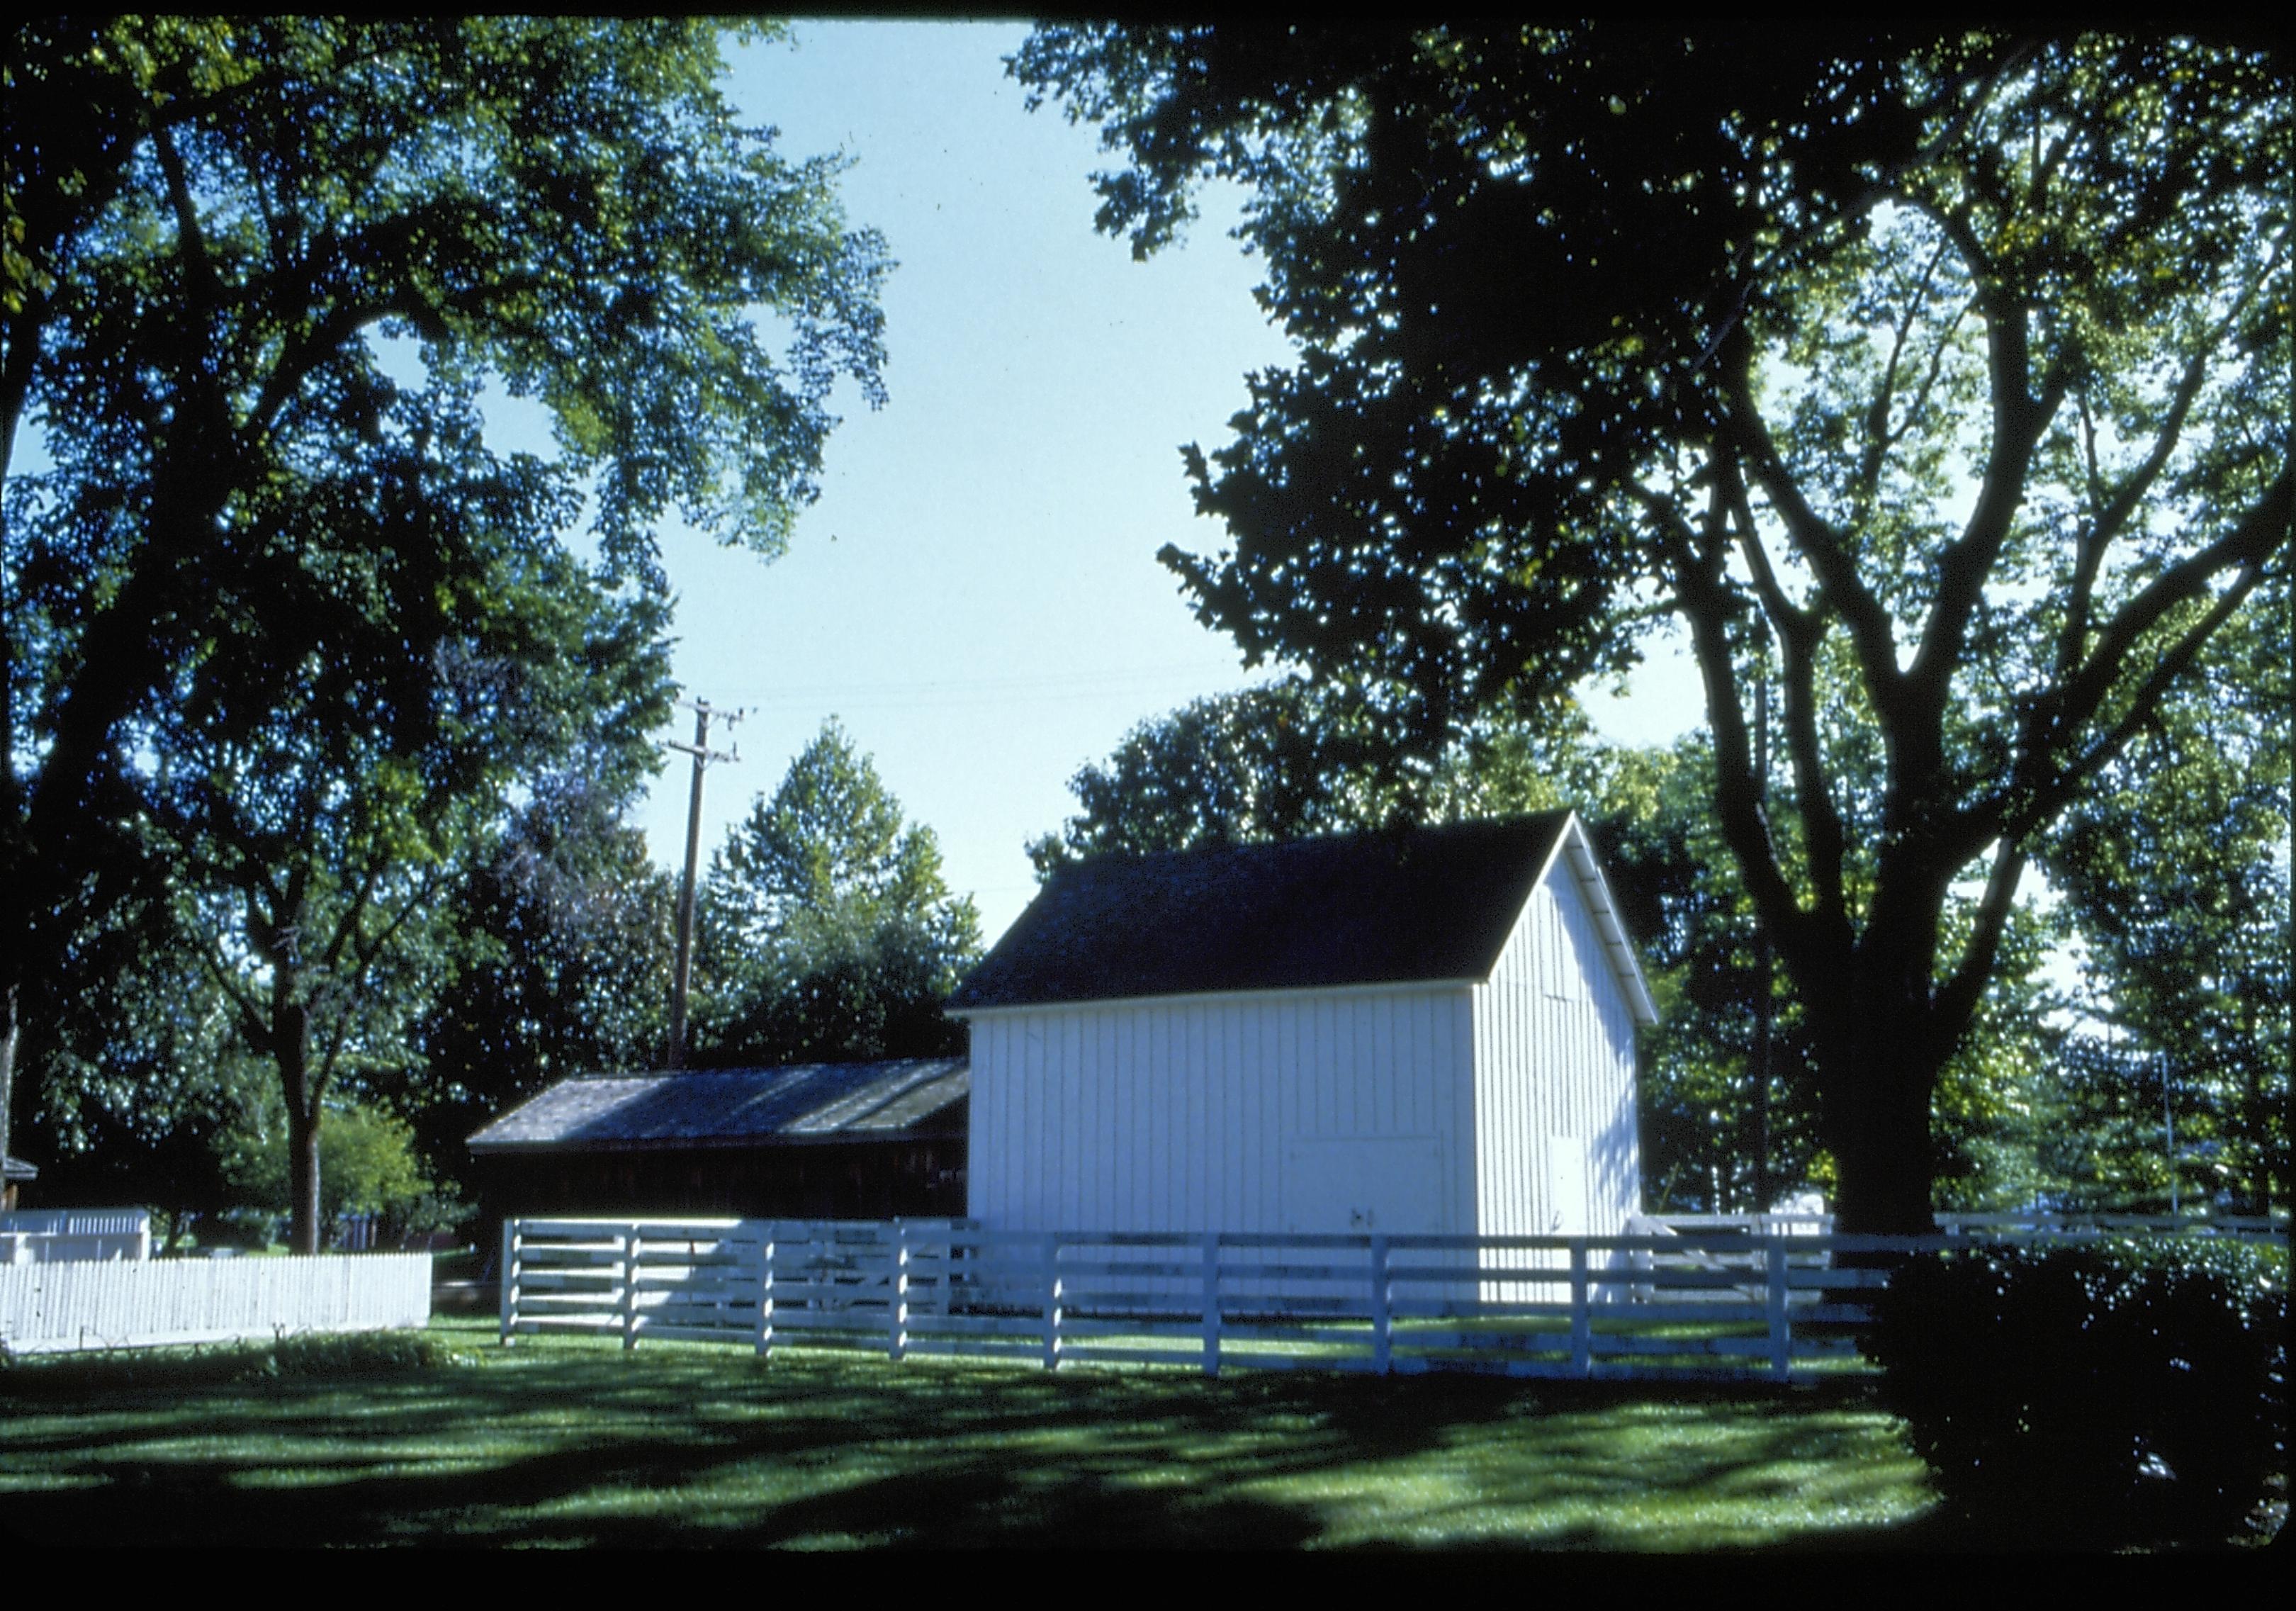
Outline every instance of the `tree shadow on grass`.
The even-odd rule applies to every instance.
[[[118,1543],[122,1501],[131,1505],[139,1542],[330,1543],[1291,1548],[1334,1540],[1324,1478],[1345,1471],[1352,1493],[1377,1492],[1390,1474],[1480,1463],[1473,1498],[1371,1506],[1477,1548],[1616,1547],[1622,1534],[1597,1522],[1547,1524],[1518,1539],[1488,1530],[1489,1507],[1596,1508],[1732,1482],[1759,1491],[1765,1465],[1839,1455],[1800,1410],[1815,1402],[1857,1405],[1857,1394],[1669,1393],[1668,1402],[1707,1405],[1727,1433],[1712,1452],[1670,1453],[1661,1470],[1605,1442],[1605,1425],[1652,1415],[1648,1385],[1236,1373],[1216,1383],[1178,1373],[958,1369],[818,1357],[750,1365],[721,1351],[624,1356],[603,1351],[537,1355],[373,1384],[283,1382],[190,1395],[77,1395],[46,1404],[62,1427],[0,1441],[14,1464],[61,1485],[0,1496],[0,1526],[29,1541]],[[197,1439],[180,1459],[154,1458],[154,1442]],[[83,1412],[115,1429],[96,1435],[71,1429]],[[1292,1478],[1314,1479],[1296,1500],[1283,1491]]]
[[[849,1481],[834,1462],[805,1462],[779,1429],[701,1444],[660,1442],[569,1448],[463,1472],[371,1476],[277,1486],[275,1461],[130,1459],[103,1461],[99,1484],[0,1496],[0,1528],[21,1541],[56,1544],[567,1544],[627,1547],[734,1546],[1291,1548],[1312,1540],[1319,1525],[1308,1511],[1184,1484],[1146,1484],[1072,1466],[1052,1470],[1016,1458],[979,1454],[921,1460],[919,1467]],[[739,1483],[744,1467],[783,1467],[812,1463],[824,1486],[782,1498],[745,1495]],[[718,1476],[733,1477],[732,1491],[713,1491]],[[135,1519],[123,1540],[122,1509]]]

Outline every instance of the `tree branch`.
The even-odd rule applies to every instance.
[[[2136,594],[2105,627],[2092,654],[2078,674],[2038,711],[2049,749],[2058,749],[2096,714],[2141,637],[2175,607],[2199,596],[2212,576],[2233,568],[2257,568],[2289,542],[2292,512],[2296,509],[2296,472],[2284,463],[2278,477],[2234,530],[2166,570]]]
[[[198,947],[201,962],[214,982],[231,1000],[240,1017],[242,1030],[255,1044],[253,1048],[261,1052],[268,1034],[268,1025],[255,999],[244,990],[234,970],[226,969],[207,945]]]
[[[1953,974],[1933,999],[1932,1023],[1943,1045],[1956,1045],[1970,1025],[1991,976],[2028,854],[2015,841],[2005,838],[1997,842],[1994,859],[1968,942]]]
[[[1660,543],[1675,571],[1683,615],[1688,620],[1705,688],[1715,753],[1715,802],[1725,836],[1741,867],[1766,930],[1776,937],[1781,951],[1796,968],[1816,966],[1815,935],[1781,869],[1761,806],[1726,629],[1734,607],[1721,579],[1720,556],[1727,551],[1727,495],[1718,466],[1703,555],[1700,538],[1669,500],[1630,482],[1631,490],[1658,528]]]
[[[2085,397],[2083,406],[2093,501],[2103,505],[2079,543],[2070,598],[2057,658],[2057,675],[2061,680],[2072,675],[2087,643],[2095,579],[2100,571],[2104,553],[2167,468],[2208,374],[2209,363],[2259,287],[2272,279],[2271,261],[2240,295],[2204,342],[2199,343],[2179,380],[2165,420],[2145,460],[2118,490],[2106,497],[2095,460],[2093,424],[2089,423]],[[2281,257],[2281,244],[2276,242],[2272,261]]]
[[[2152,717],[2159,701],[2170,686],[2187,671],[2209,640],[2242,604],[2263,579],[2260,564],[2243,571],[2199,622],[2186,631],[2156,665],[2129,701],[2128,707],[2109,732],[2055,777],[2025,792],[2023,803],[2005,800],[2000,817],[2003,832],[2021,840],[2059,811],[2083,781],[2116,757]]]
[[[214,266],[189,186],[187,175],[168,125],[160,121],[152,127],[154,147],[165,180],[170,205],[176,215],[182,255],[186,264],[186,281],[205,296],[209,316],[220,310],[224,299],[220,278]]]
[[[1889,431],[1889,421],[1899,364],[1935,273],[1950,248],[1941,242],[1927,263],[1898,324],[1882,380],[1864,421],[1866,443],[1852,485],[1851,502],[1857,522],[1863,524],[1869,517],[1888,453],[1905,432]],[[1958,317],[1933,348],[1930,367],[1906,419],[1914,418],[1939,370]]]
[[[1860,577],[1838,533],[1810,507],[1782,461],[1752,396],[1750,371],[1751,344],[1742,336],[1733,341],[1725,373],[1725,428],[1785,525],[1789,536],[1816,577],[1825,603],[1848,629],[1870,691],[1885,717],[1893,711],[1902,695],[1904,678],[1898,666],[1893,629],[1887,611]]]
[[[2030,396],[2030,337],[2028,312],[2010,290],[1997,281],[1981,280],[1980,300],[1988,332],[1992,438],[1979,496],[1960,538],[1948,546],[1939,560],[1938,590],[1919,648],[1909,670],[1910,686],[1920,691],[1923,711],[1941,710],[1966,643],[1970,620],[2013,524],[2023,494],[2034,449],[2068,389],[2071,371],[2062,357],[2046,372],[2039,399]],[[1950,219],[1948,229],[1967,257],[1980,250],[1965,221]]]

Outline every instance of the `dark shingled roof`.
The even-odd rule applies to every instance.
[[[562,1081],[474,1134],[468,1143],[474,1153],[548,1147],[578,1151],[740,1147],[800,1142],[897,1140],[906,1138],[964,1099],[969,1092],[969,1064],[964,1057],[752,1069],[580,1076]]]
[[[1060,870],[952,998],[951,1009],[1260,990],[1487,977],[1570,815],[1557,811],[1530,817],[1366,834],[1135,857],[1102,857]]]

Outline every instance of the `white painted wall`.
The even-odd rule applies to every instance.
[[[1474,986],[1476,1229],[1484,1235],[1619,1235],[1641,1207],[1633,1010],[1604,953],[1592,910],[1569,855],[1558,854],[1533,893],[1488,981]],[[1529,1288],[1504,1295],[1529,1299],[1546,1295]],[[1501,1262],[1552,1262],[1510,1255]]]
[[[1439,1233],[1472,1230],[1471,1014],[1464,983],[1156,999],[1143,1001],[980,1010],[970,1015],[972,1076],[968,1213],[989,1229],[1275,1230],[1310,1229],[1301,1218],[1336,1220],[1313,1228],[1346,1231],[1350,1210],[1420,1221]],[[1373,1150],[1384,1161],[1424,1160],[1435,1179],[1407,1189],[1378,1186],[1359,1204],[1349,1195],[1376,1140],[1399,1144]]]

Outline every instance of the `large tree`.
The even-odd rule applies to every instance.
[[[324,1243],[321,1128],[332,1104],[348,1092],[404,1081],[419,1054],[414,1030],[457,945],[449,894],[463,858],[485,841],[514,782],[562,759],[603,728],[627,755],[670,711],[659,601],[612,598],[559,546],[549,514],[529,506],[536,478],[495,464],[471,434],[455,453],[435,443],[420,466],[345,450],[332,473],[285,478],[252,504],[250,525],[276,513],[282,530],[322,522],[331,538],[322,558],[299,542],[238,576],[217,579],[224,604],[249,612],[230,649],[178,672],[176,700],[140,733],[153,759],[142,818],[172,868],[210,974],[229,999],[243,1041],[274,1067],[284,1107],[294,1250],[312,1253]]]
[[[1201,510],[1225,522],[1233,547],[1201,557],[1166,549],[1202,616],[1247,650],[1410,688],[1428,742],[1462,716],[1620,666],[1659,616],[1685,626],[1706,686],[1715,814],[1760,924],[1802,1007],[1847,1227],[1913,1232],[1930,1224],[1937,1082],[1996,979],[2022,875],[2054,821],[2087,793],[2289,552],[2292,500],[2289,188],[2296,127],[2285,71],[2263,50],[2174,38],[1865,37],[1612,29],[1395,31],[1042,29],[1013,68],[1128,160],[1102,181],[1102,224],[1148,253],[1174,239],[1206,174],[1250,187],[1242,234],[1266,259],[1265,303],[1300,349],[1292,367],[1259,374],[1230,447],[1188,457]],[[1775,655],[1787,783],[1766,791],[1750,743],[1750,667]]]
[[[614,786],[612,756],[591,752],[537,781],[504,831],[462,869],[449,904],[455,953],[449,982],[431,999],[419,1026],[422,1077],[390,1095],[409,1118],[433,1175],[456,1177],[467,1161],[466,1137],[506,1109],[569,1075],[649,1067],[659,1058],[666,1031],[671,977],[675,887],[647,854],[644,833],[623,818],[629,799]]]
[[[844,378],[877,398],[882,241],[845,226],[833,196],[834,162],[783,160],[767,131],[740,127],[718,92],[718,30],[702,21],[496,19],[413,21],[64,20],[19,25],[6,57],[7,168],[0,282],[0,443],[4,443],[5,754],[0,772],[0,1143],[32,997],[81,931],[102,925],[150,865],[147,803],[163,738],[294,757],[271,806],[250,794],[232,810],[258,817],[295,792],[338,826],[354,816],[318,772],[340,762],[341,789],[377,785],[374,820],[335,842],[357,853],[325,875],[343,891],[390,861],[389,788],[413,789],[402,752],[439,703],[447,657],[500,629],[501,543],[561,546],[571,497],[587,498],[595,572],[572,584],[640,595],[662,588],[651,525],[671,509],[770,555],[814,488],[832,388]],[[556,432],[555,462],[495,461],[471,442],[479,386],[488,378],[546,408]],[[286,703],[266,733],[262,706],[202,704],[233,656],[277,670]],[[266,917],[307,947],[345,931],[290,902]],[[350,679],[316,687],[341,622],[360,628]],[[332,752],[328,698],[366,736]],[[20,428],[30,425],[40,450],[19,466]]]
[[[709,999],[700,1020],[696,1066],[734,1066],[947,1055],[963,1051],[965,1032],[940,1009],[980,950],[974,902],[947,889],[936,838],[929,826],[909,824],[868,758],[832,718],[794,761],[772,796],[760,796],[714,858],[701,897],[701,968]]]

